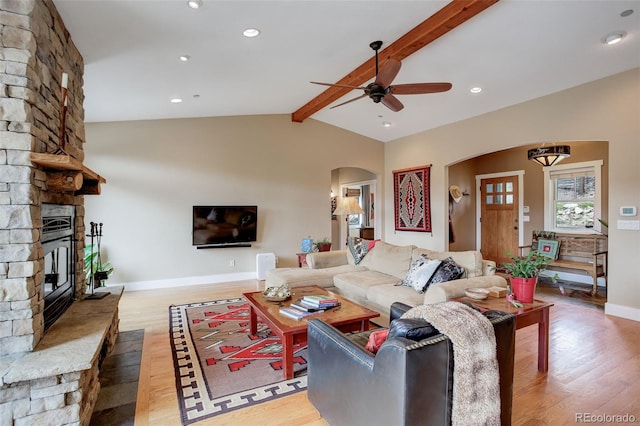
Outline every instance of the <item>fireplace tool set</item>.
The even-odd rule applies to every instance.
[[[90,222],[90,234],[86,235],[91,237],[91,254],[87,257],[90,264],[89,284],[91,292],[85,299],[101,299],[110,294],[107,292],[95,292],[95,288],[102,286],[102,282],[108,278],[109,271],[102,270],[101,251],[101,244],[103,223]],[[95,239],[96,244],[93,243]]]

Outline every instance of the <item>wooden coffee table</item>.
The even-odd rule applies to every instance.
[[[254,336],[257,332],[257,317],[259,316],[282,341],[283,369],[283,375],[286,380],[294,377],[293,358],[293,345],[298,344],[307,344],[307,321],[312,318],[319,318],[344,332],[363,331],[369,329],[369,320],[379,316],[380,314],[348,300],[334,293],[317,286],[308,286],[292,288],[292,297],[284,302],[273,302],[266,300],[262,292],[256,292],[242,293],[250,305],[250,333]],[[281,306],[289,306],[291,302],[306,295],[317,295],[321,294],[335,296],[342,305],[335,308],[306,317],[301,320],[292,319],[278,313]]]
[[[531,303],[524,303],[522,308],[516,308],[504,298],[495,298],[489,297],[483,300],[478,300],[467,297],[462,297],[451,300],[468,303],[479,308],[484,311],[489,310],[496,310],[506,312],[515,315],[516,319],[516,330],[538,323],[538,371],[543,372],[548,372],[549,329],[549,309],[553,304],[545,301],[536,299]]]

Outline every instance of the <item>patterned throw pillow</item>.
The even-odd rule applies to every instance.
[[[354,259],[354,264],[358,265],[368,252],[369,251],[370,241],[361,238],[353,237],[348,238],[348,246],[351,253]]]
[[[401,282],[400,285],[408,286],[421,293],[423,292],[432,276],[441,264],[440,260],[429,259],[424,255],[420,255],[412,264],[405,277]]]
[[[466,270],[462,267],[457,264],[451,257],[448,257],[442,261],[437,270],[433,273],[431,277],[423,288],[422,292],[426,291],[430,285],[453,280],[456,280],[464,277]]]

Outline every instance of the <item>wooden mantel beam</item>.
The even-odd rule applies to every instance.
[[[398,60],[402,60],[478,14],[489,7],[498,2],[498,0],[454,0],[384,49],[379,52],[379,60],[382,65],[387,59],[392,57]],[[291,117],[293,122],[302,122],[307,118],[351,91],[349,88],[330,87],[293,113]],[[335,83],[344,85],[359,86],[375,77],[375,58],[373,57]]]

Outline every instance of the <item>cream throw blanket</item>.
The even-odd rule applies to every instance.
[[[496,343],[494,329],[490,321],[480,313],[462,303],[454,302],[445,302],[435,304],[421,305],[407,311],[401,318],[423,318],[433,325],[436,329],[449,338],[453,345],[454,359],[452,421],[453,426],[472,425],[500,425],[500,397],[498,365],[496,355]]]

